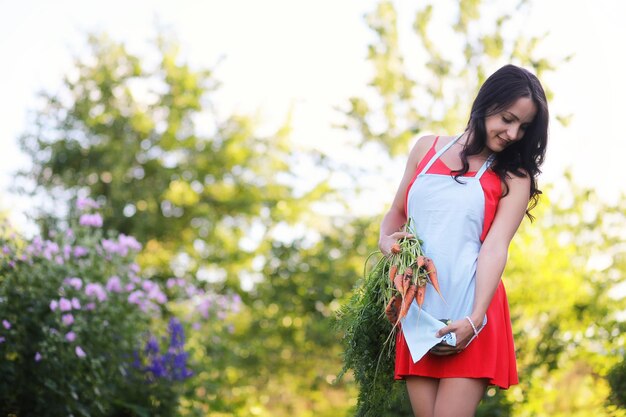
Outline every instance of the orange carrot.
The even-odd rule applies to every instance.
[[[401,248],[399,244],[400,243],[394,243],[391,248],[391,252],[394,254],[397,254],[401,252]]]
[[[417,303],[421,310],[424,300],[425,296],[426,287],[425,285],[423,286],[419,286],[415,294],[415,298]]]
[[[385,314],[387,318],[390,323],[395,324],[398,320],[398,313],[401,307],[401,298],[397,296],[392,297],[385,310]]]
[[[394,278],[396,275],[396,274],[398,267],[397,265],[392,265],[389,272],[389,278],[391,282],[394,282]]]
[[[431,283],[435,289],[441,297],[443,299],[440,289],[437,275],[437,271],[434,263],[431,258],[426,258],[425,263],[426,261],[426,268],[429,279]]]
[[[411,285],[411,282],[410,277],[406,275],[408,271],[404,271],[406,272],[403,275],[403,292],[402,294],[403,298],[405,297]]]
[[[403,293],[403,289],[404,283],[403,285],[404,278],[403,274],[396,274],[394,278],[394,285],[397,291],[402,294]]]
[[[398,319],[401,319],[407,315],[409,309],[412,302],[415,297],[416,292],[417,290],[415,285],[410,285],[409,289],[407,291],[406,296],[403,300]]]
[[[425,257],[423,256],[418,256],[416,259],[416,261],[418,268],[421,267],[423,267],[425,264]]]

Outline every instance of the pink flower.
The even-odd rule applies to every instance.
[[[87,355],[86,354],[80,346],[76,346],[75,351],[76,355],[81,358],[83,358]]]
[[[80,278],[74,277],[69,277],[71,278],[67,278],[64,280],[64,284],[70,285],[72,287],[77,290],[80,290],[82,287],[83,282],[82,281]]]
[[[107,294],[105,290],[101,284],[97,283],[90,283],[86,285],[85,289],[85,293],[86,295],[91,297],[95,297],[101,302],[105,301],[107,298]]]
[[[55,311],[58,307],[58,302],[56,300],[52,300],[50,303],[50,307],[51,311]]]
[[[71,246],[69,244],[65,244],[67,245],[64,245],[63,252],[64,257],[66,260],[70,257],[72,250]]]
[[[90,310],[90,311],[95,309],[95,303],[91,302],[92,303],[88,303],[85,308],[87,309],[85,310]]]
[[[100,214],[96,213],[94,214],[84,214],[80,216],[79,220],[79,224],[83,226],[93,227],[97,228],[102,227],[103,223],[103,220]]]
[[[76,339],[76,335],[75,332],[71,331],[65,335],[66,340],[72,342]]]
[[[116,292],[118,293],[122,291],[122,287],[120,279],[118,276],[111,276],[108,281],[106,285],[106,290],[110,292]]]
[[[139,304],[144,296],[144,295],[143,291],[137,290],[135,291],[133,291],[128,297],[128,302],[132,304]]]
[[[87,255],[88,253],[89,252],[87,248],[80,246],[75,246],[73,252],[74,257],[79,258]]]
[[[66,314],[62,316],[62,321],[64,325],[69,326],[74,322],[74,318],[72,314]]]
[[[10,329],[11,327],[11,323],[9,321],[5,320],[3,320],[2,323],[5,328],[6,329]]]
[[[71,311],[72,307],[71,301],[65,298],[61,298],[59,301],[59,305],[60,311]]]
[[[132,236],[128,236],[124,234],[120,234],[118,238],[118,243],[122,246],[132,250],[137,251],[141,250],[141,244]],[[129,267],[135,272],[139,272],[139,268],[137,264],[133,264]]]
[[[79,300],[75,297],[73,297],[71,301],[72,303],[72,307],[77,310],[80,310],[81,308],[81,306]]]
[[[167,302],[167,298],[160,288],[155,284],[149,291],[147,295],[148,298],[152,300],[156,300],[156,302],[160,304],[164,304]]]
[[[35,357],[36,358],[34,358],[36,362],[39,362],[40,361],[42,357],[40,353],[38,352],[36,352]]]
[[[99,206],[97,202],[90,198],[85,198],[79,197],[76,202],[76,206],[79,210],[83,210],[91,208],[97,209]]]

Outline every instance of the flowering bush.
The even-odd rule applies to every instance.
[[[162,344],[158,340],[159,325],[169,310],[168,305],[196,305],[195,309],[187,309],[185,319],[194,319],[208,315],[207,305],[217,295],[206,293],[180,278],[171,279],[166,286],[142,277],[134,258],[141,246],[132,236],[106,234],[101,230],[102,220],[92,199],[78,200],[78,219],[70,220],[70,228],[54,232],[46,239],[37,236],[27,241],[10,232],[6,223],[0,229],[0,413],[21,415],[77,415],[94,416],[117,415],[173,415],[180,395],[180,383],[194,374],[189,363],[189,353],[185,348],[185,325],[175,317],[171,317]],[[222,305],[238,305],[232,299]]]

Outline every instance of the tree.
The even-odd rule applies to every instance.
[[[21,174],[36,184],[32,192],[43,192],[55,202],[51,210],[43,209],[38,218],[53,221],[68,195],[89,194],[105,202],[105,227],[135,236],[148,247],[141,259],[143,264],[164,277],[182,270],[236,289],[239,285],[239,271],[252,268],[252,259],[270,248],[271,228],[282,221],[292,223],[310,200],[318,199],[325,188],[324,182],[296,197],[289,162],[299,155],[289,144],[289,123],[269,137],[261,137],[255,131],[254,122],[249,116],[233,115],[221,119],[210,100],[218,85],[210,70],[195,70],[180,58],[177,45],[161,37],[157,43],[160,62],[151,69],[121,44],[102,36],[89,36],[90,55],[76,59],[74,71],[66,77],[58,94],[42,94],[46,105],[37,113],[32,127],[21,138],[22,149],[32,158],[33,169]]]

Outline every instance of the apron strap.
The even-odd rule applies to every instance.
[[[461,134],[442,148],[432,157],[419,174],[420,175],[425,174],[428,170],[441,155],[447,150],[455,143],[459,140],[462,135],[463,134]]]
[[[484,173],[489,167],[493,162],[495,159],[495,154],[492,153],[487,159],[476,175],[475,178],[480,179]]]

